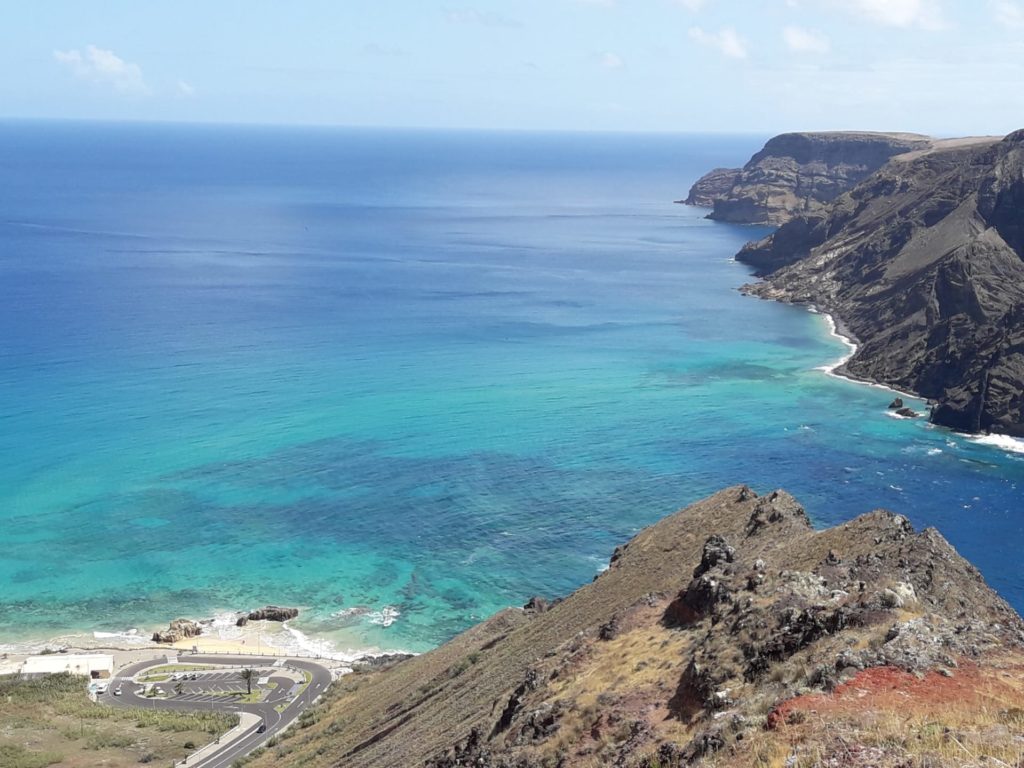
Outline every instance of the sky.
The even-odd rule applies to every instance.
[[[494,129],[734,132],[839,129],[907,130],[939,135],[1002,134],[1024,126],[1024,0],[447,0],[30,0],[0,0],[0,117]]]

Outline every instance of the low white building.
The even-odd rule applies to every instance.
[[[113,656],[108,654],[73,654],[55,653],[27,657],[20,672],[24,675],[38,675],[68,673],[87,676],[93,679],[104,679],[112,676],[114,665]]]

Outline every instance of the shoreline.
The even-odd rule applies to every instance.
[[[224,613],[197,621],[203,628],[203,634],[171,643],[156,643],[151,638],[153,631],[140,628],[121,632],[71,630],[46,638],[24,638],[12,642],[0,638],[0,675],[15,673],[27,657],[43,654],[65,653],[108,653],[114,655],[118,667],[134,661],[196,650],[200,653],[318,658],[348,665],[359,661],[397,654],[411,654],[408,650],[373,647],[340,649],[330,638],[313,636],[290,625],[288,621],[252,620],[242,627],[235,625],[238,613]]]
[[[858,378],[837,370],[844,365],[856,354],[858,346],[851,336],[846,335],[840,321],[831,313],[810,303],[807,307],[809,313],[822,316],[827,323],[829,335],[841,341],[848,348],[848,352],[837,360],[814,368],[832,377],[853,383],[891,392],[902,398],[917,400],[927,405],[928,399],[917,394],[875,381]],[[1013,455],[1024,455],[1024,439],[998,433],[985,433],[981,434],[961,433],[927,421],[927,425],[943,429],[975,445],[991,448]],[[899,419],[915,420],[909,417],[900,417],[887,410],[886,415]]]
[[[835,362],[818,366],[813,370],[819,370],[830,376],[854,383],[888,391],[894,393],[900,397],[912,399],[927,403],[927,399],[918,394],[876,381],[855,377],[847,373],[842,373],[837,370],[845,365],[856,353],[859,347],[852,337],[845,334],[841,322],[837,320],[834,314],[815,305],[811,304],[806,306],[810,313],[823,317],[828,325],[829,335],[841,341],[848,348],[848,352]]]

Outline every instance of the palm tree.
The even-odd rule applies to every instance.
[[[257,672],[251,668],[244,668],[239,673],[240,677],[247,683],[247,695],[251,695],[252,682],[257,676]]]

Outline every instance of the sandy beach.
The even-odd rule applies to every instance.
[[[346,664],[363,657],[371,657],[386,652],[376,648],[339,650],[330,641],[309,636],[285,622],[265,621],[250,621],[242,628],[236,625],[237,613],[226,613],[216,617],[198,621],[203,627],[203,634],[168,644],[152,642],[151,637],[154,630],[167,627],[157,627],[129,632],[68,633],[43,641],[0,647],[5,653],[0,654],[0,674],[16,674],[27,657],[44,651],[74,653],[108,653],[114,656],[115,669],[143,660],[164,658],[193,652],[213,654],[311,657]]]

